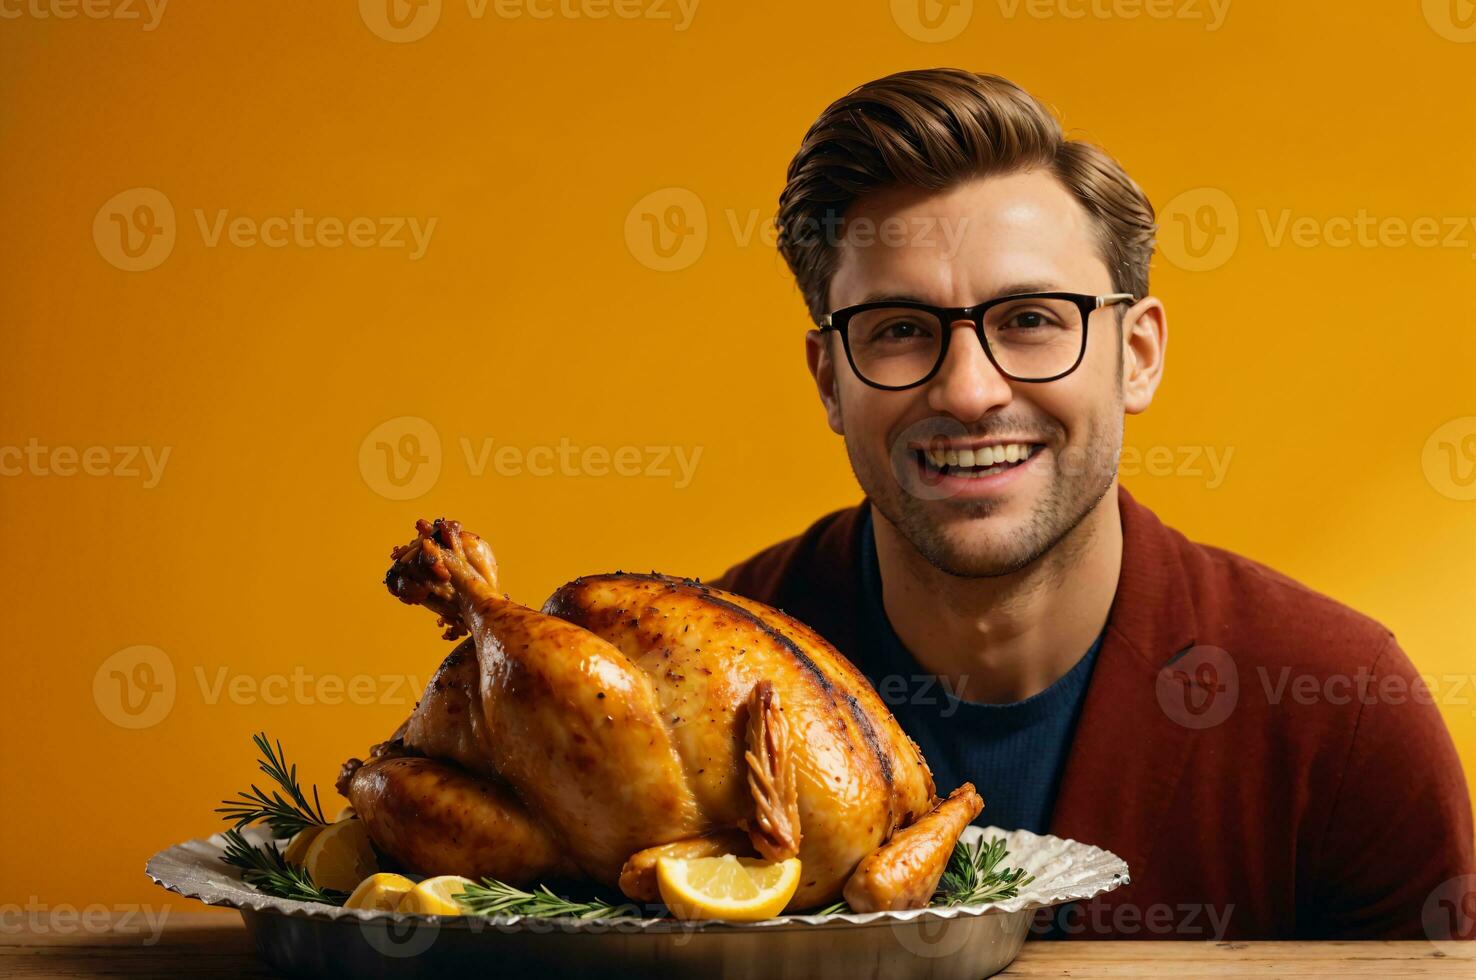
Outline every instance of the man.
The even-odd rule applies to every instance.
[[[804,137],[779,202],[780,245],[817,327],[807,335],[807,357],[830,427],[841,436],[866,499],[731,569],[714,584],[780,607],[817,628],[866,672],[928,757],[943,792],[971,779],[987,801],[980,822],[1080,839],[1125,858],[1133,883],[1059,917],[1053,928],[1064,935],[1197,938],[1438,938],[1469,926],[1474,851],[1469,796],[1449,735],[1405,654],[1381,625],[1251,560],[1185,540],[1117,485],[1124,415],[1146,411],[1162,376],[1168,328],[1164,304],[1147,291],[1155,213],[1141,189],[1100,148],[1064,139],[1058,122],[1024,90],[997,76],[934,69],[899,73],[862,86],[828,108]],[[1439,924],[1455,908],[1457,929]]]

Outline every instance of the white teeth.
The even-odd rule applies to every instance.
[[[989,475],[985,471],[1007,462],[1016,463],[1029,459],[1034,453],[1032,445],[1012,444],[980,447],[976,449],[946,450],[924,449],[923,453],[930,465],[938,470],[947,467],[967,472],[957,474],[974,476]]]

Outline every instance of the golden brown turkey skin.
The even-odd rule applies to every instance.
[[[447,684],[423,700],[406,726],[406,747],[427,754],[486,751],[489,768],[514,789],[520,799],[563,843],[584,873],[607,884],[615,884],[626,858],[648,846],[699,834],[712,826],[688,786],[647,675],[605,640],[568,622],[511,601],[495,592],[490,554],[479,539],[439,523],[425,526],[418,541],[398,550],[387,581],[397,596],[432,607],[456,631],[469,630],[476,649],[474,698],[470,666],[454,665],[437,674]]]
[[[431,680],[411,716],[397,735],[412,752],[429,757],[453,761],[468,771],[482,775],[496,777],[495,758],[479,695],[479,671],[475,644],[469,639],[459,644],[446,658]]]
[[[458,874],[477,879],[486,876],[518,885],[572,870],[555,838],[536,820],[507,788],[444,761],[411,756],[374,759],[358,768],[348,779],[347,794],[376,846],[421,875]]]
[[[649,678],[660,716],[680,762],[685,781],[710,827],[745,826],[755,813],[744,760],[746,702],[756,685],[767,680],[779,695],[797,778],[803,879],[789,908],[803,908],[833,900],[857,864],[895,831],[928,812],[934,799],[931,776],[917,751],[861,675],[814,633],[776,610],[689,581],[656,576],[618,574],[582,577],[557,590],[543,609],[607,640]]]
[[[688,855],[753,848],[774,858],[799,853],[804,873],[789,910],[830,903],[865,859],[891,838],[905,844],[864,865],[878,901],[913,901],[937,879],[932,868],[947,859],[962,823],[956,805],[907,833],[937,802],[929,768],[861,673],[809,628],[767,606],[687,580],[620,573],[578,579],[557,590],[539,612],[498,594],[495,563],[485,542],[449,521],[419,522],[417,540],[396,549],[386,584],[402,601],[425,605],[442,617],[449,638],[468,632],[471,639],[454,650],[397,736],[405,749],[430,758],[376,760],[347,776],[344,784],[377,844],[416,872],[474,874],[507,860],[507,840],[532,857],[490,875],[520,881],[562,852],[577,871],[649,901],[656,857],[670,849]]]

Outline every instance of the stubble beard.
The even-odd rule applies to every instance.
[[[978,523],[992,519],[1001,508],[994,500],[928,500],[909,491],[903,479],[891,471],[891,461],[897,454],[886,454],[879,459],[854,443],[848,431],[845,441],[853,472],[874,507],[898,530],[924,560],[946,574],[961,578],[993,578],[1017,573],[1054,551],[1085,519],[1111,490],[1117,471],[1123,439],[1123,415],[1119,404],[1093,416],[1084,434],[1083,446],[1061,449],[1058,442],[1035,464],[1049,463],[1052,473],[1045,493],[1032,503],[1022,527],[1007,530],[977,527]]]

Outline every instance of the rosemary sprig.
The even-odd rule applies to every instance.
[[[317,902],[341,906],[348,897],[347,893],[318,887],[305,869],[289,865],[275,845],[269,842],[254,846],[235,828],[224,833],[226,841],[222,861],[242,870],[242,878],[245,883],[276,897],[308,902]]]
[[[313,787],[313,799],[310,805],[298,782],[296,764],[288,766],[279,740],[274,748],[264,733],[257,733],[252,738],[262,756],[258,763],[261,770],[281,788],[269,796],[253,783],[250,792],[240,792],[236,798],[224,800],[216,810],[228,822],[233,822],[235,830],[258,820],[267,823],[276,838],[290,837],[306,827],[326,825],[328,821],[323,813],[316,786]]]
[[[554,917],[583,919],[640,917],[640,910],[632,904],[614,905],[602,899],[579,902],[564,898],[554,893],[545,885],[539,885],[532,893],[493,879],[484,878],[482,884],[469,886],[453,897],[468,913],[479,915],[516,915],[532,917]]]
[[[1023,869],[1012,869],[998,867],[1008,853],[1003,838],[994,838],[987,842],[972,843],[960,841],[950,857],[950,861],[931,902],[935,906],[947,906],[964,904],[982,904],[1017,897],[1021,888],[1036,880]]]

